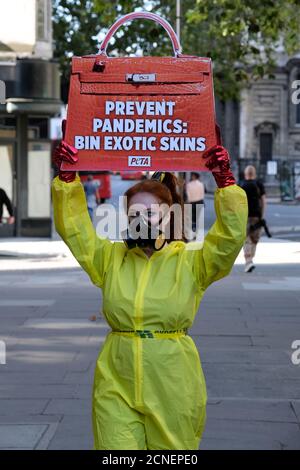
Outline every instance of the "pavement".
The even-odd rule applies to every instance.
[[[101,291],[91,284],[87,275],[81,269],[61,240],[1,240],[0,273],[0,315],[1,321],[0,340],[6,351],[6,364],[0,362],[0,449],[92,449],[91,399],[93,375],[96,359],[106,334],[109,330],[101,314]],[[240,254],[229,276],[211,285],[206,292],[190,332],[198,348],[206,380],[209,400],[207,410],[207,423],[200,449],[300,449],[300,366],[292,362],[293,343],[300,338],[300,243],[262,237],[255,260],[256,268],[252,273],[244,273],[243,255]],[[96,315],[96,321],[89,320]]]
[[[30,258],[44,259],[62,257],[67,257],[69,252],[69,251],[65,244],[61,240],[57,240],[41,238],[18,237],[16,238],[0,238],[0,258]]]

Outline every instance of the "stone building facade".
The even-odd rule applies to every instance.
[[[281,196],[286,199],[295,199],[295,182],[300,164],[300,104],[293,102],[292,95],[297,91],[293,86],[300,88],[300,80],[298,85],[294,82],[300,79],[300,54],[288,59],[283,53],[278,60],[278,65],[274,73],[275,78],[271,79],[266,78],[256,81],[242,91],[239,106],[239,154],[237,159],[239,167],[240,177],[246,165],[250,163],[256,166],[260,178],[264,181],[270,196]]]
[[[292,100],[293,95],[300,103],[300,53],[292,57],[287,57],[282,50],[278,55],[278,62],[273,79],[265,78],[252,82],[242,90],[239,101],[231,101],[221,102],[216,98],[216,111],[217,121],[221,128],[222,132],[223,145],[227,148],[231,156],[233,172],[239,181],[243,179],[243,170],[248,164],[252,164],[256,167],[258,176],[265,184],[268,196],[278,198],[278,200],[291,200],[300,199],[300,104]],[[209,173],[203,173],[202,179],[211,193],[215,188],[215,182]]]

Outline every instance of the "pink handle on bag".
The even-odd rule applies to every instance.
[[[123,16],[112,25],[108,31],[103,41],[100,46],[99,51],[99,55],[106,55],[106,50],[109,42],[112,37],[117,30],[125,23],[134,19],[149,19],[154,21],[158,23],[165,29],[169,36],[172,43],[173,48],[175,57],[178,57],[181,53],[181,46],[178,39],[176,34],[171,25],[165,20],[158,15],[153,13],[145,12],[134,12]]]

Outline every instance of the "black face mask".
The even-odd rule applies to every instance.
[[[157,226],[152,224],[148,221],[141,215],[139,215],[130,223],[128,228],[124,231],[122,233],[123,240],[125,244],[129,249],[138,246],[142,248],[145,247],[150,247],[157,251],[162,249],[166,242],[166,238],[164,233],[159,229],[159,225],[161,224],[162,218],[159,221]]]

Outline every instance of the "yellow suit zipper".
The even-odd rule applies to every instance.
[[[150,263],[150,258],[143,270],[138,287],[135,302],[135,311],[136,329],[142,329],[143,323],[143,309],[142,307],[145,288],[146,288],[150,270],[151,264]],[[138,404],[142,404],[142,383],[141,385],[142,377],[142,339],[138,335],[136,338],[137,345],[136,360],[136,377],[135,390],[136,400]]]

